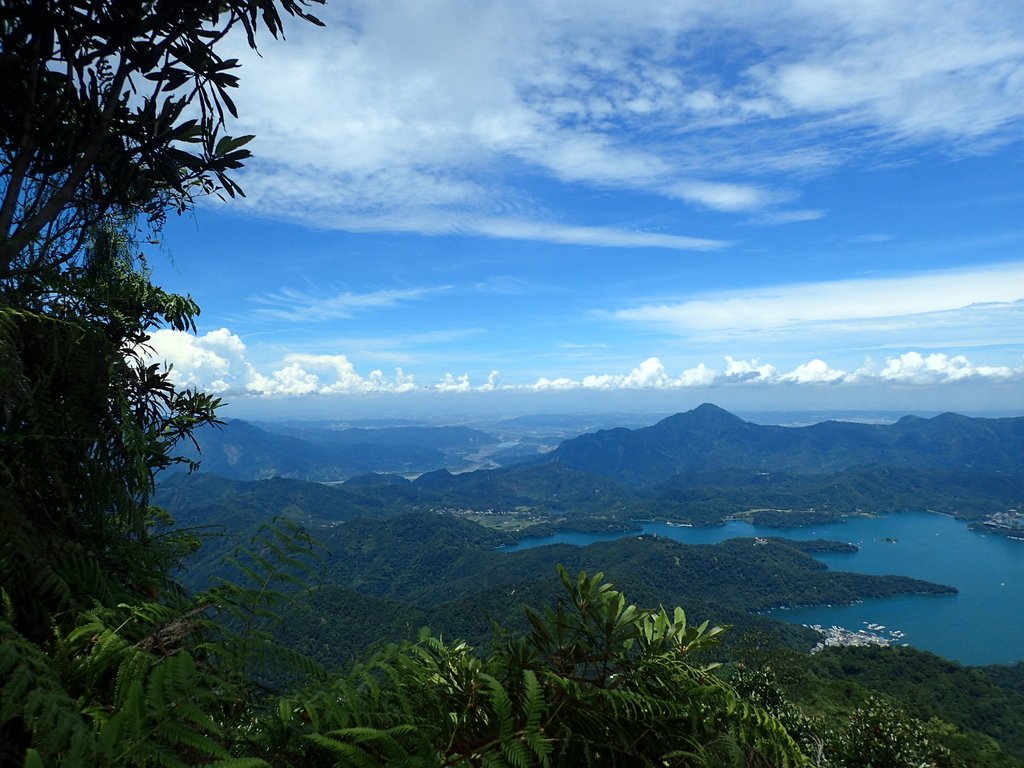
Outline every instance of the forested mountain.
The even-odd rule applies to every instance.
[[[807,649],[817,640],[813,633],[757,616],[772,606],[855,602],[860,599],[905,594],[953,594],[952,588],[903,577],[830,572],[809,554],[823,544],[775,539],[756,547],[752,539],[735,539],[716,545],[688,545],[655,537],[634,537],[583,547],[558,545],[505,553],[499,548],[510,541],[510,535],[449,514],[430,511],[406,512],[376,519],[340,505],[333,510],[329,502],[346,499],[343,489],[324,489],[327,493],[302,495],[303,483],[281,480],[239,485],[203,478],[200,484],[224,494],[219,505],[183,507],[191,524],[221,523],[221,534],[209,539],[183,572],[184,582],[197,591],[229,573],[222,561],[256,526],[292,509],[306,522],[321,548],[315,583],[347,599],[348,591],[408,606],[410,616],[429,612],[432,628],[485,644],[491,627],[481,612],[515,625],[526,593],[552,598],[559,592],[555,571],[559,564],[573,571],[602,571],[647,604],[684,604],[694,611],[743,628],[769,627]],[[341,656],[359,651],[358,636],[352,638],[341,621],[327,641]],[[226,517],[237,503],[249,512]],[[465,606],[462,610],[442,609],[447,604]],[[180,494],[178,501],[189,505],[188,494]],[[383,628],[378,641],[392,639]]]
[[[337,505],[339,520],[361,515],[381,517],[410,508],[454,508],[511,515],[523,525],[539,523],[588,530],[628,527],[630,518],[656,518],[707,524],[756,509],[760,521],[784,526],[837,518],[854,513],[916,509],[938,510],[973,521],[1018,506],[1024,497],[1024,419],[979,419],[947,414],[930,419],[907,417],[888,425],[829,422],[794,429],[748,423],[714,406],[705,405],[644,428],[603,430],[566,440],[553,452],[505,467],[452,474],[446,467],[461,465],[467,454],[494,439],[485,433],[463,428],[410,427],[364,430],[289,427],[286,434],[276,434],[242,421],[230,421],[223,430],[208,428],[200,434],[202,471],[238,480],[280,477],[299,479],[348,479],[339,486],[345,494],[324,497],[326,506]],[[423,472],[412,483],[391,472],[413,474]],[[183,493],[184,483],[163,485]]]
[[[810,631],[759,616],[756,612],[780,603],[844,602],[870,596],[932,592],[940,599],[944,588],[909,579],[829,572],[807,554],[823,544],[774,540],[756,547],[751,539],[732,540],[719,545],[689,546],[664,539],[637,537],[585,547],[553,546],[506,554],[496,549],[508,536],[451,515],[419,512],[379,520],[357,519],[331,526],[326,506],[319,521],[311,519],[319,552],[312,588],[284,610],[277,637],[327,665],[343,663],[370,648],[412,636],[423,625],[448,638],[466,639],[479,649],[490,645],[495,620],[514,633],[530,631],[520,606],[550,604],[558,598],[559,585],[553,571],[557,563],[571,570],[601,570],[628,589],[641,604],[684,604],[692,622],[708,618],[731,625],[725,650],[715,651],[722,660],[747,659],[742,667],[726,666],[742,689],[753,663],[744,650],[747,636],[772,638],[769,645],[756,641],[759,648],[806,647],[816,638]],[[786,654],[768,650],[767,670],[778,670],[783,679],[770,684],[788,690],[790,699],[824,719],[814,728],[839,727],[854,712],[881,706],[874,697],[883,692],[915,713],[958,724],[927,735],[971,760],[963,765],[1018,766],[987,734],[1015,752],[1014,725],[1024,714],[1012,691],[1012,676],[1005,689],[993,682],[1001,667],[989,676],[907,649],[898,661],[881,651],[874,652],[870,675],[848,664],[838,650],[801,664],[798,685],[786,677]],[[237,542],[222,538],[207,543],[190,576],[232,577],[231,569],[220,565]],[[966,699],[943,694],[946,675],[961,675],[970,682],[971,698],[984,699],[1001,714],[994,718],[972,710]],[[292,481],[271,481],[248,485],[273,489],[293,486]]]
[[[691,411],[677,414],[646,428],[604,430],[565,441],[549,456],[551,460],[582,471],[603,475],[629,485],[649,488],[662,485],[676,476],[739,468],[794,474],[833,474],[856,467],[870,467],[975,473],[979,476],[1009,476],[1019,480],[1024,478],[1024,418],[974,418],[948,413],[930,419],[908,416],[893,424],[882,425],[829,421],[805,427],[764,426],[745,421],[712,404],[705,404]]]
[[[752,425],[709,405],[643,429],[606,431],[571,439],[547,456],[508,467],[455,474],[440,468],[411,480],[392,474],[369,473],[329,486],[284,479],[242,483],[203,475],[168,477],[157,498],[185,523],[219,522],[222,531],[250,530],[282,513],[305,523],[318,542],[319,560],[312,589],[289,607],[276,636],[325,664],[344,663],[368,649],[409,637],[422,625],[482,648],[490,644],[495,620],[514,633],[531,629],[520,607],[553,603],[559,595],[556,564],[573,571],[602,571],[643,604],[686,605],[689,616],[730,624],[727,643],[719,652],[741,688],[750,683],[753,696],[762,684],[729,661],[743,656],[747,636],[772,637],[771,647],[807,648],[818,638],[810,630],[773,621],[759,613],[779,604],[841,603],[896,594],[950,592],[949,588],[910,579],[830,572],[809,555],[818,544],[777,539],[756,546],[748,539],[695,547],[650,537],[634,537],[587,547],[553,546],[506,554],[499,547],[524,534],[562,528],[625,528],[635,516],[717,522],[725,515],[756,509],[755,520],[776,525],[803,524],[863,510],[925,508],[949,510],[966,517],[1007,508],[1020,496],[1021,478],[1003,445],[1015,446],[1021,420],[979,420],[947,415],[931,419],[904,418],[891,426],[831,423],[792,429]],[[882,693],[913,712],[948,723],[929,735],[972,765],[1016,766],[1004,750],[1021,754],[1012,734],[1022,712],[1012,690],[998,685],[1011,674],[974,672],[908,649],[899,658],[872,651],[853,658],[870,660],[870,674],[835,650],[802,667],[800,689],[774,678],[768,689],[786,690],[794,706],[816,710],[835,727],[858,712],[876,712]],[[223,535],[208,541],[183,576],[194,589],[214,577],[232,577],[224,559],[241,540]],[[1000,716],[972,713],[966,700],[942,693],[937,664],[1000,710]]]

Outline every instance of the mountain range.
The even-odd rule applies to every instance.
[[[794,474],[819,474],[841,472],[855,467],[880,466],[904,469],[953,471],[1024,478],[1024,418],[979,419],[948,413],[928,419],[907,415],[891,425],[828,421],[804,427],[783,427],[750,423],[714,405],[705,404],[689,412],[673,415],[647,428],[602,430],[564,441],[547,459],[571,468],[607,477],[629,486],[648,487],[663,485],[674,477],[737,468]]]
[[[1020,506],[1024,496],[1024,418],[981,419],[946,413],[929,419],[906,417],[887,425],[829,421],[805,427],[764,426],[743,420],[715,406],[707,404],[644,428],[602,430],[562,441],[556,449],[501,468],[454,473],[445,468],[493,441],[489,434],[463,427],[438,428],[416,427],[369,430],[307,430],[278,435],[242,421],[232,421],[221,431],[207,430],[202,436],[202,471],[234,480],[277,478],[271,486],[234,486],[225,495],[223,485],[207,479],[206,495],[189,490],[189,482],[164,480],[161,499],[175,493],[173,506],[192,519],[197,507],[220,505],[220,518],[285,503],[291,511],[314,518],[386,517],[413,509],[459,509],[518,516],[522,521],[587,529],[620,528],[632,518],[655,518],[705,524],[751,510],[773,525],[804,524],[860,511],[931,509],[974,520]],[[349,477],[331,487],[298,483],[296,479],[318,480]]]
[[[256,424],[233,418],[216,427],[206,427],[196,433],[200,451],[187,444],[180,455],[202,463],[203,471],[238,480],[251,480],[281,477],[314,481],[338,481],[369,472],[416,474],[447,466],[463,466],[465,457],[483,446],[496,443],[496,438],[482,431],[460,426],[400,426],[376,428],[336,428],[329,425],[290,426],[270,423]]]

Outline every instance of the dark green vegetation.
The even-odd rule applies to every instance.
[[[558,545],[505,554],[494,549],[509,540],[507,535],[449,515],[421,512],[379,519],[351,519],[336,526],[326,517],[306,517],[325,553],[317,574],[324,592],[313,597],[318,608],[307,616],[332,629],[325,633],[289,620],[289,634],[317,636],[320,647],[331,651],[320,660],[335,664],[363,650],[364,630],[348,624],[346,610],[328,608],[332,595],[344,603],[355,593],[390,602],[392,612],[403,605],[402,615],[430,617],[425,623],[448,636],[457,636],[479,645],[487,642],[492,629],[481,607],[492,617],[514,625],[527,594],[546,602],[557,596],[558,584],[552,577],[559,563],[570,570],[602,571],[644,604],[687,605],[691,613],[735,625],[737,638],[747,628],[775,626],[793,643],[808,648],[816,641],[815,633],[756,616],[772,606],[854,602],[859,599],[910,593],[944,595],[956,590],[904,577],[829,572],[806,552],[850,547],[837,542],[793,542],[777,538],[757,547],[751,539],[735,539],[716,545],[687,545],[655,537],[636,537],[582,547]],[[209,540],[183,575],[189,585],[201,589],[214,580],[223,557],[237,543],[232,536]],[[251,509],[274,507],[272,502],[250,503],[261,494],[254,491],[236,496]],[[293,480],[258,483],[275,499],[280,485]],[[376,640],[383,642],[401,638],[386,631],[384,623]],[[299,512],[294,493],[279,508]],[[213,483],[202,475],[192,478],[205,487]],[[322,513],[326,510],[315,505],[307,508]]]
[[[1020,478],[1024,473],[1024,418],[976,419],[949,413],[929,419],[908,416],[891,425],[873,425],[831,421],[798,428],[760,425],[745,421],[707,403],[694,410],[665,419],[650,427],[634,430],[606,430],[565,441],[550,458],[574,468],[604,475],[638,486],[655,487],[675,475],[746,467],[763,471],[801,474],[832,473],[860,466],[882,466],[924,469],[969,470],[993,475],[1004,473]]]
[[[906,416],[890,426],[829,422],[798,428],[763,426],[744,421],[710,404],[673,416],[647,428],[606,430],[565,441],[547,460],[583,472],[600,475],[621,484],[641,490],[663,505],[664,513],[697,522],[710,522],[726,515],[761,509],[762,521],[785,523],[784,514],[794,513],[794,524],[812,523],[855,512],[912,509],[937,510],[973,519],[1020,505],[1024,495],[1024,418],[975,419],[948,413],[929,419]]]
[[[605,430],[564,441],[555,451],[502,468],[453,474],[442,468],[427,472],[406,486],[418,508],[451,509],[503,517],[492,521],[512,530],[529,525],[584,530],[629,529],[631,519],[664,519],[711,525],[731,516],[748,515],[757,523],[781,527],[829,522],[852,514],[913,509],[938,511],[977,521],[1020,507],[1024,494],[1024,419],[977,419],[947,414],[930,419],[907,417],[890,426],[831,422],[800,428],[769,427],[746,422],[714,406],[705,405],[646,428]],[[243,422],[234,422],[222,433],[206,430],[204,469],[238,479],[276,474],[300,477],[337,478],[372,469],[452,466],[489,439],[486,434],[465,429],[445,432],[423,428],[372,430],[307,430],[303,438],[271,435]],[[396,477],[360,477],[360,486],[389,486],[381,491],[387,497],[402,480]]]
[[[168,208],[186,209],[197,195],[217,191],[233,196],[238,190],[228,173],[246,157],[245,139],[220,135],[225,110],[234,111],[228,92],[235,84],[234,63],[217,56],[209,45],[233,25],[245,28],[251,39],[257,25],[279,35],[281,14],[305,16],[302,3],[270,3],[114,4],[102,2],[4,2],[0,30],[0,73],[0,313],[0,519],[5,533],[0,549],[0,572],[8,614],[16,629],[33,641],[51,637],[53,620],[64,621],[95,599],[110,604],[162,586],[178,546],[149,535],[155,512],[148,504],[155,472],[174,464],[173,449],[195,429],[213,420],[217,401],[205,394],[173,388],[165,371],[146,363],[143,346],[156,326],[189,331],[199,308],[188,297],[167,294],[148,280],[136,235],[146,223],[158,229]]]
[[[1019,693],[988,680],[985,668],[967,668],[913,648],[835,647],[810,657],[778,649],[777,645],[753,642],[738,652],[743,662],[727,666],[732,683],[775,713],[811,753],[817,748],[814,735],[826,732],[847,734],[838,747],[856,765],[935,765],[996,766],[1008,768],[1023,764],[1020,737],[1024,706]],[[887,733],[891,743],[903,746],[881,753],[872,734]]]
[[[562,588],[551,576],[552,563],[561,562],[571,569],[600,566],[646,605],[685,603],[690,617],[709,617],[731,624],[725,646],[704,650],[703,660],[726,661],[721,671],[737,690],[774,713],[809,754],[829,765],[859,765],[865,750],[877,750],[879,733],[923,752],[879,753],[893,765],[1014,766],[1023,755],[1015,744],[1016,723],[1024,714],[1015,668],[970,669],[912,649],[833,649],[813,658],[783,649],[814,640],[802,630],[752,616],[749,612],[772,604],[781,596],[794,602],[851,599],[857,594],[890,594],[903,589],[928,591],[934,587],[918,582],[826,572],[805,553],[849,546],[835,542],[793,542],[777,539],[756,547],[751,540],[734,540],[717,546],[687,546],[659,538],[636,538],[585,547],[553,546],[504,555],[491,550],[504,536],[451,516],[423,513],[378,521],[356,520],[316,531],[325,547],[317,571],[322,583],[292,605],[276,635],[326,665],[359,653],[359,649],[412,635],[419,626],[430,626],[447,638],[465,638],[478,649],[490,646],[495,619],[516,636],[531,630],[520,606],[551,604]],[[768,637],[772,640],[750,647],[747,637]],[[764,679],[750,670],[767,668]]]
[[[166,519],[150,502],[156,473],[176,463],[175,447],[214,420],[217,401],[203,394],[175,389],[164,370],[144,359],[148,332],[163,325],[190,331],[198,308],[190,299],[165,293],[149,281],[140,249],[140,225],[158,231],[168,210],[186,210],[198,194],[242,192],[229,175],[247,156],[247,138],[222,135],[237,65],[214,50],[235,26],[254,48],[257,30],[281,34],[283,13],[315,22],[303,0],[227,0],[223,2],[4,2],[0,24],[0,362],[0,764],[37,766],[334,765],[494,765],[635,763],[800,765],[808,762],[779,722],[689,658],[718,632],[688,625],[682,612],[640,611],[598,577],[564,578],[563,601],[552,612],[527,614],[531,629],[485,655],[428,638],[384,653],[368,663],[331,674],[271,639],[290,585],[301,575],[313,542],[287,524],[267,530],[230,559],[237,579],[190,597],[178,588],[170,568],[194,542],[187,534],[160,531]]]
[[[23,754],[26,764],[101,765],[335,766],[340,765],[606,765],[811,765],[779,721],[712,674],[696,657],[721,630],[688,624],[683,611],[639,610],[598,576],[571,578],[562,570],[563,596],[552,610],[527,611],[528,632],[503,636],[490,653],[477,655],[466,643],[440,641],[421,631],[417,643],[386,648],[364,662],[333,673],[273,642],[270,634],[288,597],[278,589],[302,570],[309,539],[279,526],[266,532],[231,560],[241,574],[239,581],[196,596],[189,607],[144,602],[83,612],[70,632],[54,636],[48,653],[0,620],[1,722],[9,739],[22,733],[30,742]],[[16,742],[4,742],[3,762],[21,764]]]
[[[883,649],[863,647],[838,649],[812,658],[810,669],[821,679],[838,679],[880,692],[897,699],[923,719],[939,717],[963,728],[982,733],[998,741],[1009,754],[1024,758],[1024,692],[1015,688],[1009,678],[1015,668],[1019,674],[1020,667],[965,667],[937,656],[908,648]]]

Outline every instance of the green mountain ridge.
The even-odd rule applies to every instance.
[[[838,472],[858,466],[886,466],[933,470],[975,471],[990,475],[1004,474],[1019,479],[1024,477],[1024,418],[982,419],[945,413],[930,419],[908,416],[888,425],[828,421],[805,427],[766,426],[747,422],[713,405],[705,404],[689,412],[677,414],[646,428],[604,430],[564,441],[547,459],[573,468],[602,475],[631,486],[654,487],[675,476],[708,471],[743,468],[804,474]]]
[[[490,646],[496,621],[514,634],[530,631],[522,607],[550,605],[560,593],[554,565],[574,571],[602,571],[641,605],[683,605],[696,624],[704,618],[732,626],[723,659],[738,653],[748,632],[774,637],[776,644],[806,649],[819,638],[813,631],[759,615],[772,606],[845,602],[901,594],[950,594],[953,589],[902,577],[831,572],[810,555],[816,550],[847,546],[836,542],[793,542],[777,537],[757,546],[748,538],[715,545],[688,545],[647,535],[580,547],[560,545],[503,554],[496,548],[523,535],[561,527],[628,526],[631,517],[654,516],[712,522],[739,511],[765,507],[760,513],[799,525],[813,506],[826,515],[947,501],[965,515],[1004,507],[1021,488],[1017,476],[992,469],[987,459],[969,467],[929,469],[905,465],[854,466],[817,473],[732,467],[676,473],[662,483],[637,488],[611,476],[549,460],[456,474],[441,468],[412,479],[374,471],[331,486],[283,478],[245,482],[201,474],[165,478],[157,499],[190,526],[217,523],[224,534],[207,542],[184,575],[194,588],[224,575],[224,558],[257,526],[283,514],[301,521],[320,543],[317,585],[283,613],[276,633],[285,644],[331,666],[348,663],[371,649],[415,635],[420,626],[430,626],[443,637],[466,639],[477,649]],[[1012,671],[945,671],[953,679],[963,678],[976,700],[988,702],[972,714],[965,699],[944,695],[940,678],[929,678],[932,656],[908,649],[899,659],[881,653],[867,665],[851,666],[840,648],[807,661],[803,692],[791,691],[793,700],[842,724],[856,707],[875,707],[873,696],[883,695],[919,716],[937,718],[933,737],[973,765],[1009,768],[1020,753],[1013,729],[1022,715]],[[706,408],[698,415],[722,441],[757,446],[764,435],[757,426]],[[519,514],[541,519],[519,532],[483,527],[471,520],[491,510],[495,521]],[[660,439],[677,434],[687,418],[671,417]],[[628,444],[632,430],[612,430],[608,444]],[[968,436],[944,455],[966,450],[974,439]],[[641,436],[652,451],[658,431]],[[918,437],[903,442],[919,443],[922,424],[910,421]],[[829,430],[809,433],[827,443]],[[934,419],[918,421],[935,430]]]

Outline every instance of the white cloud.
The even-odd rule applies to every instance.
[[[288,45],[264,44],[261,59],[243,52],[242,130],[256,132],[255,157],[244,173],[245,204],[262,213],[357,231],[453,232],[611,246],[688,248],[693,233],[676,233],[677,240],[636,239],[626,230],[545,225],[554,216],[531,192],[530,180],[551,180],[582,188],[642,192],[724,212],[775,214],[775,222],[806,220],[807,212],[781,210],[801,172],[825,170],[851,158],[847,134],[853,128],[870,151],[894,141],[972,151],[1016,138],[1024,110],[1024,10],[1017,0],[934,0],[924,11],[919,3],[836,0],[725,4],[594,1],[582,4],[443,0],[427,3],[357,2],[325,7],[326,30],[290,25]]]
[[[279,366],[263,373],[248,361],[246,344],[226,327],[198,336],[167,329],[156,330],[151,339],[151,359],[171,365],[171,377],[177,386],[194,388],[221,395],[238,396],[289,396],[410,392],[418,388],[413,378],[397,368],[394,376],[390,379],[377,369],[365,377],[359,374],[345,355],[286,354]]]
[[[172,378],[178,386],[199,388],[215,394],[236,391],[256,373],[245,358],[246,348],[241,339],[226,328],[222,328],[197,336],[168,329],[157,330],[151,335],[150,345],[154,351],[152,356],[156,361],[165,362],[172,366]]]
[[[799,383],[825,383],[842,381],[847,378],[848,374],[842,370],[830,368],[823,360],[814,359],[806,363],[799,365],[792,371],[779,377],[779,381]]]
[[[726,355],[726,369],[720,376],[716,377],[716,381],[728,383],[769,383],[778,379],[777,369],[771,364],[760,364],[758,360],[738,360]]]
[[[795,223],[818,220],[826,217],[826,212],[822,210],[806,209],[797,209],[786,211],[769,211],[759,214],[755,219],[755,223],[774,226]]]
[[[467,223],[463,228],[473,233],[491,237],[521,240],[529,240],[574,245],[608,247],[631,247],[705,251],[718,249],[728,245],[727,241],[689,237],[653,232],[627,231],[604,227],[588,227],[560,225],[534,221],[492,219]]]
[[[914,141],[932,138],[970,139],[1009,128],[1023,116],[1024,88],[1021,66],[1024,44],[1018,32],[1024,20],[1020,4],[996,2],[986,7],[975,3],[930,3],[924,15],[904,3],[895,2],[883,7],[879,4],[851,3],[845,8],[822,2],[821,12],[834,14],[834,23],[821,30],[826,34],[783,60],[766,63],[762,71],[764,87],[793,111],[832,114],[850,123],[868,126]]]
[[[251,302],[262,305],[254,311],[255,316],[290,322],[318,322],[333,319],[350,318],[358,312],[374,309],[391,307],[401,302],[416,300],[447,289],[446,287],[433,288],[393,289],[361,294],[345,291],[328,295],[314,295],[285,287],[274,293],[249,298]]]
[[[495,391],[500,389],[500,373],[496,370],[492,370],[488,376],[486,383],[476,388],[479,391]]]
[[[280,369],[273,372],[268,376],[255,372],[245,384],[246,391],[254,394],[269,395],[297,396],[316,393],[321,387],[318,375],[307,372],[298,362],[293,362]]]
[[[997,380],[1007,380],[1020,379],[1022,371],[1005,366],[974,366],[963,354],[950,357],[940,352],[926,355],[913,351],[898,356],[887,358],[885,365],[879,369],[870,365],[858,370],[855,376],[859,378],[872,378],[893,383],[922,385],[980,379]]]
[[[535,384],[521,387],[525,389],[531,389],[537,391],[566,391],[580,388],[583,385],[579,382],[566,377],[561,377],[553,379],[542,377]]]
[[[707,385],[712,383],[714,376],[703,364],[683,372],[678,378],[668,374],[660,359],[652,357],[645,360],[628,374],[622,375],[603,374],[586,376],[580,381],[580,386],[585,389],[607,390],[626,389],[663,389]]]
[[[346,355],[289,354],[261,371],[247,359],[247,347],[238,336],[223,328],[198,336],[170,330],[157,331],[152,337],[153,359],[173,365],[172,378],[177,385],[191,387],[230,397],[290,397],[425,392],[454,393],[516,391],[630,391],[749,386],[803,386],[877,384],[917,386],[941,385],[965,381],[1024,382],[1024,367],[976,365],[964,356],[912,351],[885,359],[884,364],[869,361],[852,373],[837,369],[820,359],[813,359],[782,372],[775,365],[754,359],[724,358],[724,366],[718,369],[702,363],[673,374],[658,357],[649,357],[627,373],[595,373],[576,378],[565,376],[543,377],[532,383],[501,383],[499,371],[492,370],[483,383],[475,384],[468,372],[457,375],[446,373],[434,385],[420,386],[413,376],[398,368],[390,378],[378,369],[361,375]]]
[[[811,283],[800,283],[700,294],[672,303],[651,303],[609,313],[613,319],[652,325],[669,332],[683,335],[694,334],[815,333],[846,330],[861,333],[869,329],[890,330],[897,325],[916,326],[923,316],[955,311],[965,313],[951,322],[970,322],[969,313],[989,321],[993,312],[1018,314],[1024,301],[1024,261],[888,278],[867,278]]]
[[[702,363],[675,376],[671,375],[658,358],[649,358],[627,374],[595,374],[576,379],[565,377],[540,379],[533,384],[511,385],[505,388],[538,391],[565,390],[617,390],[731,387],[740,386],[801,386],[877,384],[940,385],[968,380],[1000,382],[1015,381],[1024,382],[1024,366],[1017,368],[1002,366],[975,366],[963,356],[952,357],[939,353],[924,356],[917,352],[909,352],[897,357],[888,357],[883,365],[868,364],[852,373],[833,368],[821,359],[813,359],[784,373],[774,365],[756,360],[744,360],[726,356],[724,368],[716,370]]]
[[[780,198],[779,194],[758,186],[716,182],[704,182],[682,181],[673,184],[666,190],[669,194],[715,210],[730,212],[739,212],[762,209],[772,201]]]
[[[454,376],[450,373],[446,373],[440,382],[433,387],[436,391],[443,392],[454,392],[463,393],[471,391],[472,387],[470,383],[468,374],[463,374],[457,377]]]

